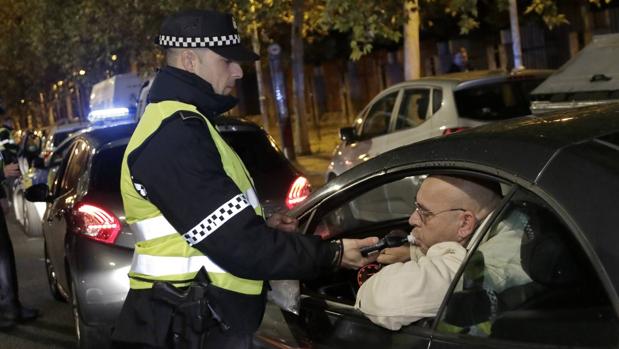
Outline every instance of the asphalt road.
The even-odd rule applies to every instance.
[[[44,265],[43,252],[43,238],[28,238],[11,213],[7,218],[8,225],[16,257],[21,302],[25,305],[38,308],[42,313],[41,317],[32,322],[20,324],[9,330],[0,331],[0,349],[43,349],[76,348],[74,328],[71,307],[68,303],[62,303],[54,300],[49,291]]]

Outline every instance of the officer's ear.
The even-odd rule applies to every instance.
[[[191,50],[183,50],[180,54],[180,63],[182,68],[187,71],[193,73],[195,73],[197,65],[199,58],[195,52]]]

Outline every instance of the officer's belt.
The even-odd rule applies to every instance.
[[[139,254],[134,254],[131,269],[132,272],[156,277],[170,275],[178,275],[188,273],[197,272],[201,267],[205,268],[207,272],[222,273],[227,272],[205,256],[178,257],[145,255]]]

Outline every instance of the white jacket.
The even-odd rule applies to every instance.
[[[357,295],[355,307],[366,315],[373,323],[392,330],[398,330],[402,327],[426,317],[431,317],[435,316],[451,283],[467,252],[463,246],[456,242],[449,241],[436,244],[429,248],[425,256],[416,246],[411,246],[411,260],[407,262],[388,265],[371,277],[361,286]]]

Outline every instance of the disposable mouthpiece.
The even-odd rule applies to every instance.
[[[410,235],[407,235],[407,239],[410,244],[415,244],[416,240],[415,238],[412,234],[408,234]]]

